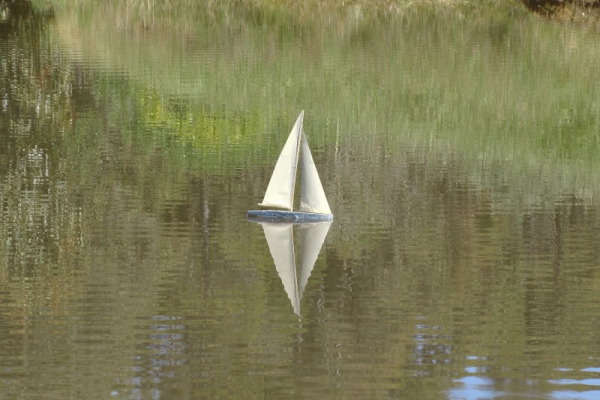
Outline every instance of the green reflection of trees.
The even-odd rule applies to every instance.
[[[187,119],[192,115],[176,104],[168,104],[166,112],[151,94],[117,73],[92,69],[88,65],[64,57],[46,32],[42,30],[18,29],[5,45],[8,57],[2,60],[0,75],[3,104],[0,155],[0,275],[2,286],[3,321],[11,327],[2,333],[3,367],[17,371],[4,388],[7,396],[18,397],[26,381],[28,395],[56,398],[92,392],[110,393],[118,376],[125,390],[130,391],[136,379],[149,386],[164,378],[153,366],[164,357],[161,347],[154,353],[145,351],[146,346],[153,346],[152,333],[160,336],[161,319],[179,321],[190,307],[207,315],[227,315],[222,327],[215,327],[214,337],[227,337],[235,344],[259,335],[249,322],[244,333],[231,328],[254,315],[246,310],[262,308],[254,295],[261,292],[258,276],[232,273],[231,251],[212,232],[225,232],[222,219],[228,210],[219,196],[228,186],[221,177],[224,162],[218,146],[235,145],[233,137],[222,143],[216,131],[236,132],[234,122],[242,118],[209,111],[198,118],[194,129]],[[181,307],[182,316],[174,315],[174,303]],[[155,344],[169,350],[168,340]],[[197,252],[206,255],[194,263]],[[232,230],[230,238],[241,234]]]
[[[584,190],[589,197],[597,193],[594,171],[598,160],[598,112],[592,82],[597,80],[597,48],[593,32],[569,29],[533,18],[514,2],[457,3],[449,5],[403,5],[382,17],[359,2],[342,8],[325,2],[322,7],[303,10],[258,2],[191,5],[183,1],[164,8],[109,2],[94,7],[82,1],[76,8],[64,10],[57,24],[61,39],[92,62],[125,68],[140,79],[141,86],[152,92],[148,118],[162,118],[161,123],[191,139],[202,137],[193,131],[199,126],[223,145],[248,150],[256,135],[274,128],[263,117],[272,114],[291,116],[304,107],[313,122],[312,141],[351,147],[362,153],[372,153],[382,146],[392,153],[407,145],[447,147],[474,160],[473,169],[482,156],[490,168],[500,162],[512,177],[510,187],[531,188],[530,176],[542,173],[558,193]],[[222,113],[221,124],[244,115],[244,124],[222,125],[216,135],[218,117],[209,122],[203,115],[209,109],[213,115]],[[237,164],[246,162],[243,151],[227,156]],[[172,98],[185,98],[183,110],[175,111]],[[251,116],[250,134],[243,138],[245,123],[249,121]],[[339,16],[355,13],[360,22]],[[286,128],[283,120],[277,129]]]
[[[69,210],[70,206],[59,195],[64,192],[65,162],[49,155],[53,150],[53,144],[63,140],[65,132],[71,127],[70,100],[71,71],[64,59],[53,51],[51,39],[42,33],[45,24],[43,19],[28,15],[11,22],[12,28],[3,39],[3,53],[0,71],[2,110],[0,114],[2,133],[0,152],[0,178],[3,188],[0,192],[0,205],[3,217],[3,242],[7,244],[7,264],[17,269],[23,268],[10,257],[23,252],[25,246],[40,245],[46,241],[76,235],[78,222],[76,218],[63,225],[48,217],[50,210]],[[37,254],[30,254],[29,267],[45,256],[43,246],[39,246]],[[60,255],[57,251],[49,254],[55,261]]]

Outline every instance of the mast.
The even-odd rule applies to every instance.
[[[303,134],[303,117],[304,111],[302,110],[298,119],[301,120],[299,128],[297,131],[296,148],[296,155],[294,163],[293,174],[292,187],[291,200],[290,211],[293,211],[294,198],[295,190],[297,175],[297,170],[298,162],[300,155],[300,145]]]

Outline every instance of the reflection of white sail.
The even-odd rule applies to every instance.
[[[331,222],[295,224],[288,223],[261,223],[267,242],[277,270],[296,314],[300,316],[300,302],[303,293],[331,224]],[[297,265],[295,258],[293,230],[297,229],[300,261]]]

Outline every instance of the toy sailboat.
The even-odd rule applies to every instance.
[[[302,111],[297,119],[280,155],[267,188],[263,201],[258,206],[277,208],[264,210],[251,210],[247,212],[247,217],[252,220],[257,221],[284,222],[308,222],[331,221],[333,217],[311,154],[303,128],[303,121],[304,111]],[[296,183],[297,169],[299,161],[302,176],[300,206],[298,211],[293,209],[295,187]]]

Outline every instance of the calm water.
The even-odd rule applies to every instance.
[[[193,15],[131,15],[118,9],[97,6],[53,15],[39,11],[5,12],[0,21],[0,398],[47,399],[198,399],[327,398],[350,399],[600,399],[600,208],[599,193],[600,37],[585,29],[549,23],[516,11],[481,16],[417,12],[381,28],[355,22],[319,28],[250,16],[215,23]],[[300,294],[290,289],[289,276],[275,265],[262,225],[246,221],[245,212],[260,202],[278,154],[300,109],[305,109],[305,128],[334,216],[314,265],[300,279]],[[294,227],[296,254],[314,236]]]

